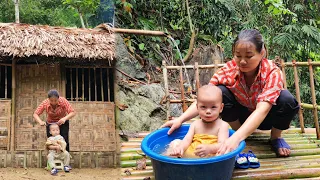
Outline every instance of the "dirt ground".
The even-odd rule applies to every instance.
[[[0,168],[0,180],[55,180],[90,180],[120,180],[121,176],[120,169],[113,168],[95,169],[72,169],[69,174],[59,170],[58,176],[54,176],[50,175],[50,172],[45,170],[46,169],[34,168],[27,169],[19,168]]]

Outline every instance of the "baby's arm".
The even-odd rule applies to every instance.
[[[227,122],[223,121],[222,120],[221,125],[219,128],[218,135],[218,143],[222,143],[226,140],[228,139],[229,135],[229,124]]]
[[[186,135],[180,144],[175,148],[173,150],[170,155],[173,156],[183,156],[183,155],[186,150],[190,145],[192,142],[193,137],[195,132],[195,122],[191,124],[189,129]]]

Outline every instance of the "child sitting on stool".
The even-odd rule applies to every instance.
[[[165,154],[165,155],[182,157],[189,158],[194,158],[215,156],[220,147],[220,143],[226,140],[229,136],[229,124],[221,120],[220,115],[223,109],[222,94],[221,90],[217,87],[213,85],[206,85],[201,87],[198,91],[197,102],[197,107],[200,118],[200,120],[197,120],[192,123],[186,135],[183,140],[178,139],[174,140],[170,143],[169,147]]]
[[[50,151],[47,157],[49,169],[51,170],[51,175],[57,175],[58,171],[55,167],[54,159],[59,159],[64,161],[64,170],[65,172],[69,172],[70,170],[69,166],[70,160],[70,155],[68,151],[66,151],[66,145],[67,145],[64,139],[60,134],[60,130],[58,125],[56,124],[52,124],[49,126],[50,132],[50,133],[52,136],[47,139],[46,146],[46,150]]]

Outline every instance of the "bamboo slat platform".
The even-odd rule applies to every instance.
[[[291,156],[286,158],[276,158],[275,154],[268,143],[268,140],[270,131],[257,131],[247,138],[246,143],[247,145],[244,152],[248,152],[249,148],[256,154],[260,161],[261,167],[257,169],[251,169],[241,170],[235,169],[233,175],[233,179],[309,179],[320,179],[320,140],[316,140],[316,130],[313,128],[305,128],[306,133],[302,134],[300,128],[291,128],[283,133],[284,138],[291,147]],[[123,180],[139,180],[154,179],[153,172],[150,159],[147,156],[147,167],[143,170],[136,170],[137,160],[142,158],[140,146],[142,139],[150,132],[141,132],[134,137],[129,139],[128,142],[123,142],[121,149],[121,168]]]

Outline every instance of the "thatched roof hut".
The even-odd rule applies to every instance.
[[[52,57],[87,60],[91,61],[94,60],[113,60],[115,56],[115,36],[113,32],[108,29],[106,25],[98,26],[101,28],[91,29],[84,29],[60,27],[55,27],[43,25],[15,24],[17,23],[0,23],[0,56],[2,60],[14,58],[24,58],[33,56]]]
[[[0,23],[0,125],[0,149],[14,151],[14,155],[9,157],[17,159],[20,154],[25,154],[24,159],[28,167],[44,167],[47,163],[41,159],[46,156],[43,152],[46,135],[45,129],[35,122],[32,115],[39,104],[46,98],[48,90],[57,89],[63,97],[67,98],[78,114],[70,122],[69,144],[71,153],[74,158],[73,167],[91,167],[91,160],[84,159],[89,154],[95,153],[96,161],[96,167],[112,166],[117,163],[117,144],[114,109],[114,88],[115,34],[107,25],[103,24],[93,29],[84,29],[10,23]],[[12,161],[11,165],[8,161],[7,166],[21,167],[20,161]],[[42,120],[46,120],[45,114],[41,115]],[[27,156],[27,152],[32,155],[30,160]]]

